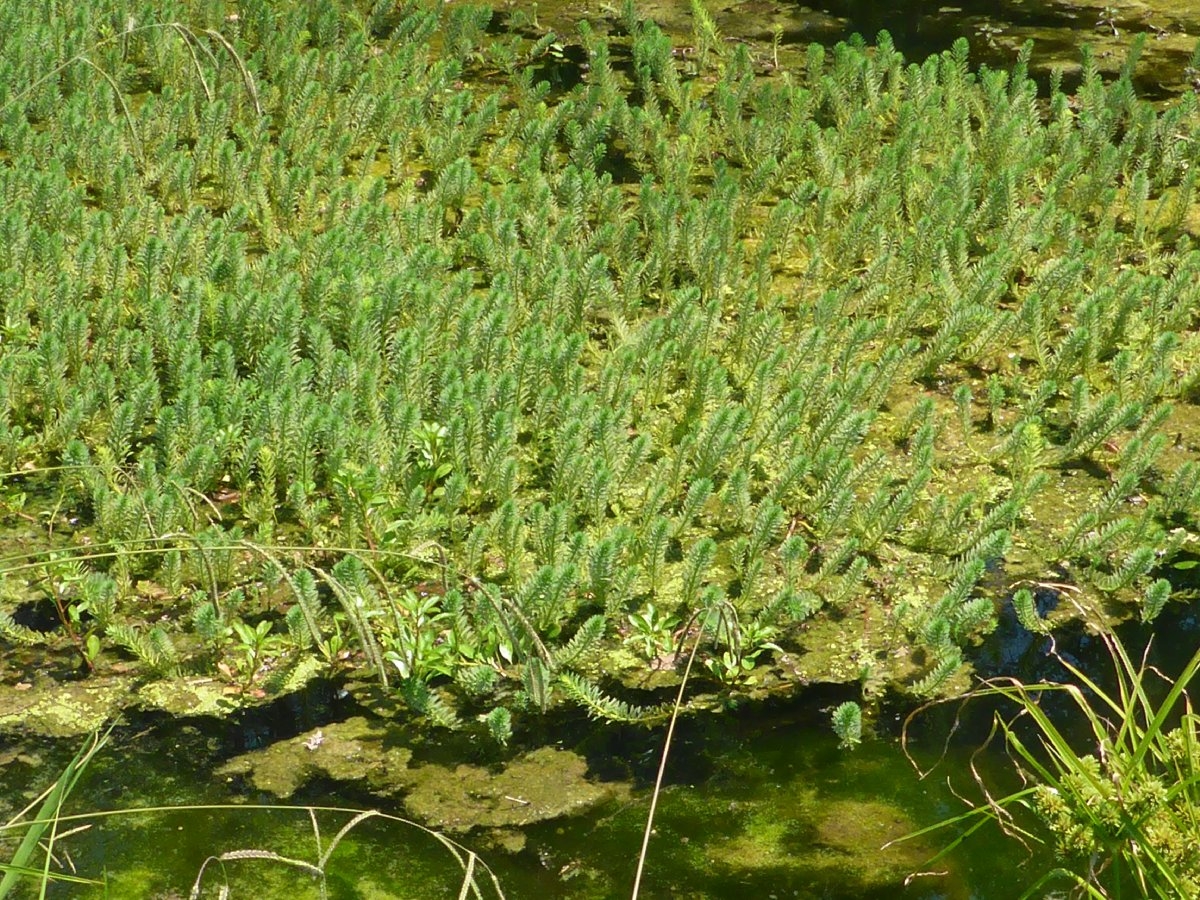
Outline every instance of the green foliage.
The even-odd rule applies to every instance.
[[[400,693],[408,707],[416,714],[424,717],[432,724],[450,730],[458,730],[463,724],[456,711],[439,692],[433,689],[423,680],[416,678],[409,678],[400,683]]]
[[[607,695],[599,688],[581,676],[574,673],[566,672],[558,675],[558,682],[568,697],[584,707],[592,717],[611,722],[649,724],[666,718],[669,714],[669,710],[662,707],[641,707],[630,704]]]
[[[505,707],[501,706],[493,709],[486,715],[486,724],[489,735],[501,746],[506,746],[512,736],[512,717],[510,711]]]
[[[1171,585],[1169,581],[1160,578],[1153,582],[1147,589],[1144,596],[1141,614],[1141,621],[1148,623],[1153,622],[1161,612],[1170,598],[1171,592]]]
[[[38,632],[16,623],[8,613],[0,611],[0,636],[13,643],[25,646],[32,646],[45,642],[45,637]]]
[[[856,702],[846,701],[836,707],[832,713],[832,726],[839,740],[839,746],[844,749],[854,748],[862,741],[862,709]]]
[[[631,631],[625,642],[635,647],[644,658],[653,661],[665,654],[671,653],[675,646],[674,629],[679,626],[679,619],[659,609],[652,603],[647,603],[642,610],[630,614],[627,618]]]
[[[178,674],[179,654],[164,629],[158,626],[148,629],[144,629],[124,624],[113,624],[106,630],[106,637],[114,643],[132,654],[137,660],[146,665],[151,672],[161,677],[168,677]]]
[[[1023,627],[1032,632],[1042,634],[1049,633],[1049,627],[1038,614],[1033,593],[1027,588],[1021,588],[1013,594],[1012,601],[1018,620]]]
[[[705,7],[703,0],[691,0],[691,12],[693,19],[693,35],[697,50],[697,70],[701,72],[705,70],[709,54],[720,54],[723,46],[723,40],[713,19]]]
[[[909,686],[915,697],[930,698],[938,695],[952,676],[959,670],[963,663],[962,650],[955,646],[948,645],[942,639],[939,653],[932,668]]]
[[[442,608],[441,598],[437,594],[423,597],[412,591],[405,591],[393,599],[392,615],[379,627],[381,644],[385,660],[393,665],[402,681],[419,680],[426,681],[437,675],[451,675],[456,661],[452,646],[446,639],[452,616]]]
[[[198,637],[207,645],[215,649],[219,648],[232,634],[232,629],[227,625],[214,604],[207,600],[198,604],[193,612],[192,623]]]
[[[540,712],[544,712],[550,707],[552,686],[550,679],[551,675],[549,667],[541,658],[534,656],[527,660],[521,670],[521,683],[524,689],[525,699]]]
[[[560,668],[578,666],[597,651],[604,637],[609,622],[603,615],[593,615],[583,623],[565,646],[555,652],[554,659],[555,665]]]
[[[469,697],[486,697],[494,691],[497,681],[497,674],[494,668],[484,665],[469,666],[460,668],[455,672],[455,681]]]
[[[1064,657],[1058,658],[1073,680],[1062,683],[1024,684],[1014,679],[993,679],[967,695],[967,699],[998,698],[1017,710],[1011,717],[997,711],[992,734],[1001,734],[1027,786],[1006,796],[993,796],[981,780],[985,796],[972,810],[922,830],[910,838],[951,827],[959,834],[933,862],[990,820],[1014,839],[1049,844],[1055,851],[1057,866],[1033,882],[1020,896],[1043,896],[1049,884],[1065,882],[1093,897],[1118,896],[1132,884],[1140,897],[1194,897],[1200,890],[1200,870],[1195,853],[1200,807],[1200,725],[1186,694],[1200,668],[1198,652],[1162,693],[1151,684],[1160,675],[1144,663],[1135,663],[1119,640],[1105,634],[1104,639],[1116,671],[1115,689],[1108,691]],[[1047,713],[1047,700],[1061,694],[1075,722],[1063,722]],[[1032,813],[1032,821],[1012,815],[1018,807]],[[1067,729],[1080,730],[1086,739],[1069,738]],[[1038,744],[1029,744],[1030,728]]]
[[[1001,599],[998,572],[1018,548],[1034,569],[1062,560],[1079,583],[1150,618],[1164,600],[1158,571],[1199,538],[1200,463],[1186,438],[1195,400],[1200,253],[1185,229],[1196,178],[1189,134],[1200,101],[1189,95],[1160,110],[1135,97],[1129,73],[1106,85],[1088,56],[1074,102],[1055,84],[1043,103],[1023,55],[1011,73],[971,72],[966,43],[909,66],[889,41],[812,47],[796,72],[758,79],[751,52],[726,45],[706,2],[692,2],[693,53],[675,53],[669,36],[629,5],[620,49],[581,26],[589,65],[576,82],[552,85],[574,36],[500,29],[478,5],[247,7],[228,20],[189,0],[118,34],[104,16],[45,16],[26,4],[3,7],[0,55],[0,273],[0,454],[8,468],[0,514],[35,520],[48,536],[7,574],[0,638],[42,641],[12,621],[12,603],[48,598],[61,620],[51,636],[96,666],[114,642],[161,671],[204,665],[252,687],[265,660],[317,653],[330,665],[367,668],[381,680],[482,697],[510,689],[541,710],[569,691],[561,678],[598,667],[626,640],[650,666],[670,653],[678,625],[723,609],[700,659],[723,684],[743,684],[766,649],[797,645],[799,620],[864,614],[892,620],[887,651],[928,650],[919,693],[943,687]],[[65,519],[81,544],[48,559]],[[906,604],[915,573],[922,598]]]

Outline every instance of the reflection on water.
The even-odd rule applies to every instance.
[[[1141,96],[1160,101],[1192,89],[1195,74],[1186,70],[1200,34],[1200,2],[1196,0],[1152,0],[1134,5],[1072,0],[947,0],[941,3],[914,2],[900,3],[883,0],[839,0],[803,4],[781,0],[744,0],[740,2],[706,2],[721,31],[728,39],[752,42],[763,60],[773,57],[770,46],[776,34],[781,42],[779,58],[785,68],[799,67],[804,49],[810,42],[832,44],[860,34],[870,43],[881,30],[887,30],[908,60],[919,63],[932,54],[947,50],[958,37],[970,43],[972,64],[1009,68],[1024,42],[1034,41],[1031,73],[1045,89],[1051,68],[1064,70],[1063,87],[1072,92],[1078,83],[1081,45],[1092,45],[1100,71],[1110,76],[1119,70],[1135,37],[1145,35],[1147,41],[1133,79]],[[579,17],[602,22],[611,17],[612,4],[544,1],[538,5],[543,23],[569,35]],[[689,0],[643,0],[637,4],[639,14],[652,18],[684,44],[690,39],[692,25]]]
[[[998,745],[977,755],[988,734],[993,706],[946,704],[917,717],[908,733],[908,749],[923,768],[938,766],[920,780],[896,740],[910,706],[885,704],[877,722],[877,737],[851,753],[839,749],[829,726],[829,709],[845,696],[845,688],[813,688],[796,700],[683,720],[678,729],[649,858],[643,897],[736,897],[915,898],[922,900],[1002,900],[1046,871],[1047,857],[1027,858],[1020,845],[985,827],[954,854],[930,867],[928,858],[956,835],[951,831],[883,850],[886,842],[967,810],[961,797],[979,798],[971,768],[1000,796],[1017,787],[1011,763]],[[250,810],[273,800],[245,783],[211,774],[229,757],[363,712],[330,684],[230,722],[198,719],[183,727],[163,717],[128,723],[118,731],[71,799],[69,811],[116,810],[201,804],[235,804],[241,808],[155,812],[104,819],[56,844],[58,860],[106,883],[100,888],[57,885],[54,897],[184,898],[208,856],[254,850],[256,857],[209,865],[205,882],[214,897],[226,880],[236,897],[320,897],[321,884],[302,868],[263,856],[271,853],[311,864],[321,856],[311,821],[303,810]],[[586,756],[591,778],[627,782],[634,789],[581,815],[526,827],[471,832],[456,837],[480,852],[497,874],[508,897],[607,898],[628,895],[663,736],[662,729],[601,728],[581,718],[558,724],[557,743]],[[370,820],[354,829],[330,858],[325,889],[332,898],[458,897],[461,875],[453,859],[438,841],[401,823]],[[1080,624],[1056,629],[1052,655],[1048,638],[1029,634],[1007,613],[999,629],[974,654],[980,674],[1059,680],[1068,676],[1060,661],[1067,658],[1108,690],[1112,671],[1103,643]],[[73,745],[22,741],[0,737],[0,822],[34,798],[66,763]],[[1180,671],[1200,639],[1200,617],[1194,607],[1175,602],[1157,620],[1149,662],[1167,674]],[[383,810],[403,816],[403,799],[372,797],[360,789],[328,780],[309,784],[293,803]],[[1117,630],[1133,658],[1140,658],[1152,629],[1130,622]],[[320,814],[320,847],[326,849],[349,813]],[[478,765],[494,763],[485,750],[459,746],[449,756]],[[1051,695],[1042,707],[1069,725],[1074,707]],[[447,754],[428,744],[415,748],[426,763]],[[931,869],[940,874],[923,876],[902,889],[907,874]],[[404,725],[395,740],[419,740]]]
[[[963,790],[969,747],[954,748],[936,776],[920,782],[894,740],[870,741],[852,753],[839,750],[828,726],[828,711],[810,705],[681,722],[659,811],[642,896],[716,898],[740,896],[858,898],[893,896],[908,873],[918,870],[939,844],[925,840],[883,850],[883,843],[963,809],[943,780],[949,772]],[[662,731],[590,729],[578,741],[596,773],[633,781],[634,799],[609,803],[585,815],[526,828],[458,835],[495,869],[508,897],[609,898],[629,893]],[[106,878],[106,887],[57,886],[52,897],[186,897],[206,857],[243,849],[311,861],[319,857],[311,823],[303,812],[239,810],[171,811],[101,820],[59,845],[82,874]],[[238,748],[217,726],[168,735],[161,730],[122,729],[71,800],[72,811],[192,804],[265,803],[270,799],[208,777],[218,761]],[[337,848],[328,867],[328,897],[457,897],[459,869],[438,842],[398,823],[370,821],[356,828]],[[964,853],[937,867],[944,875],[919,879],[903,896],[917,898],[999,898],[1011,896],[1011,871],[1024,860],[1019,846],[992,840],[987,853]],[[259,857],[210,866],[205,882],[214,892],[227,878],[234,897],[319,897],[321,885],[299,868]],[[25,788],[42,787],[69,748],[25,748],[26,761],[8,765],[6,810]],[[312,784],[294,803],[373,807],[381,802],[342,785]],[[319,819],[325,848],[348,815],[325,813]],[[938,739],[913,744],[917,753],[930,756],[941,750]]]

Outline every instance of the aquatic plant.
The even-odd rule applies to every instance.
[[[1095,897],[1121,896],[1129,890],[1142,897],[1200,897],[1200,874],[1194,849],[1200,837],[1200,725],[1187,692],[1200,668],[1200,651],[1193,655],[1175,680],[1167,679],[1144,660],[1135,661],[1117,637],[1101,634],[1116,674],[1111,691],[1060,653],[1055,656],[1073,679],[1069,682],[1026,684],[1012,678],[990,679],[959,702],[996,697],[1017,710],[1013,715],[996,711],[991,736],[1001,735],[1026,786],[1005,796],[996,796],[977,771],[973,772],[984,799],[967,812],[921,830],[909,838],[953,827],[960,832],[939,857],[991,820],[1013,839],[1051,845],[1059,865],[1034,880],[1021,897],[1042,896],[1049,885],[1066,882],[1083,895]],[[1066,697],[1066,711],[1051,712],[1050,698]],[[1084,737],[1073,736],[1078,726]]]
[[[839,739],[839,745],[843,748],[851,748],[860,743],[862,738],[862,711],[860,705],[852,701],[848,701],[841,704],[834,709],[832,715],[833,730]]]
[[[1189,228],[1197,102],[1191,94],[1158,111],[1132,91],[1139,44],[1110,84],[1087,54],[1074,98],[1056,76],[1041,102],[1023,49],[1011,72],[971,71],[965,40],[921,63],[907,63],[888,37],[808,49],[803,68],[759,79],[750,49],[727,45],[702,3],[693,5],[696,54],[676,54],[662,29],[629,9],[566,34],[490,35],[485,8],[414,4],[392,15],[329,3],[318,13],[250,5],[235,16],[180,0],[149,22],[116,21],[99,2],[48,22],[18,4],[0,11],[1,278],[0,413],[6,520],[39,528],[41,546],[4,561],[3,640],[67,645],[90,667],[127,655],[160,675],[205,668],[253,695],[272,670],[306,657],[366,670],[450,724],[458,706],[514,694],[513,717],[569,699],[627,719],[639,704],[610,678],[631,626],[648,668],[667,660],[671,625],[711,615],[697,672],[725,692],[745,691],[781,652],[811,655],[806,626],[886,619],[867,646],[921,696],[947,689],[1011,580],[1037,581],[1061,562],[1078,588],[1149,617],[1182,588],[1178,568],[1198,540],[1194,424],[1198,252]],[[43,599],[56,605],[60,627],[40,636],[20,627],[14,608]],[[544,74],[578,51],[588,64],[556,87]]]
[[[878,665],[921,698],[947,691],[1006,593],[1057,568],[1070,587],[1151,621],[1173,597],[1184,600],[1200,528],[1196,420],[1200,252],[1195,248],[1197,97],[1156,110],[1133,92],[1139,45],[1107,84],[1089,50],[1074,95],[1056,72],[1040,96],[1024,48],[1010,71],[972,70],[965,40],[925,61],[906,62],[888,35],[808,50],[801,68],[758,78],[752,48],[727,45],[703,3],[692,3],[695,53],[684,53],[633,5],[569,34],[493,33],[490,11],[470,4],[242,4],[233,16],[219,4],[174,0],[142,23],[97,0],[59,17],[22,3],[0,7],[0,459],[0,515],[34,539],[0,560],[0,639],[66,650],[91,670],[134,661],[149,677],[204,672],[248,703],[305,659],[373,675],[427,721],[509,742],[522,720],[567,701],[607,721],[653,723],[667,715],[612,677],[630,636],[648,669],[687,659],[673,714],[684,708],[693,673],[726,699],[762,685],[761,668],[787,653],[782,679],[856,678]],[[1113,753],[1037,771],[1069,804],[1021,797],[1058,832],[1094,842],[1125,867],[1174,862],[1170,845],[1131,862],[1089,816],[1127,801],[1100,784]],[[1142,847],[1177,810],[1150,779],[1130,816]],[[1127,754],[1171,774],[1184,764],[1153,736]],[[844,744],[860,738],[862,709],[850,701],[832,722]],[[1027,628],[1049,630],[1026,590],[1012,601]],[[58,625],[42,633],[20,623],[37,604],[50,604]],[[1133,722],[1109,742],[1124,747],[1149,718],[1113,697]]]
[[[673,631],[680,623],[677,617],[672,616],[656,608],[653,602],[649,602],[643,609],[628,616],[628,622],[632,630],[626,642],[635,645],[643,656],[652,660],[673,650],[675,642]]]
[[[506,707],[500,706],[493,709],[486,717],[486,723],[489,734],[500,746],[506,746],[512,736],[512,715]]]

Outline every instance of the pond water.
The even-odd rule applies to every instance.
[[[1035,42],[1030,72],[1045,85],[1052,67],[1064,70],[1064,85],[1071,90],[1080,71],[1080,47],[1086,43],[1092,45],[1101,72],[1118,71],[1134,38],[1143,33],[1148,39],[1133,81],[1143,97],[1162,100],[1194,87],[1195,74],[1186,71],[1200,35],[1200,4],[1192,0],[1150,0],[1146,2],[1081,2],[1077,0],[950,0],[944,3],[892,3],[873,0],[839,0],[805,4],[758,0],[706,4],[724,35],[768,47],[777,33],[781,65],[787,66],[811,41],[831,45],[859,34],[871,43],[882,29],[888,31],[900,51],[914,63],[948,49],[958,37],[970,42],[972,64],[1001,68],[1011,67],[1019,48],[1028,41]],[[638,4],[638,9],[684,41],[691,30],[690,5],[672,0],[650,0]],[[602,10],[603,4],[562,4],[548,3],[545,18],[567,34],[573,19]]]
[[[452,808],[454,787],[414,815],[411,798],[373,794],[362,785],[312,777],[283,804],[253,781],[219,768],[232,756],[335,730],[361,712],[350,696],[328,684],[232,722],[197,718],[186,726],[148,719],[123,725],[96,759],[69,804],[69,813],[117,810],[121,814],[81,820],[90,828],[59,843],[59,857],[102,886],[57,885],[50,897],[174,898],[187,896],[209,856],[246,854],[206,868],[200,896],[217,896],[224,885],[233,897],[425,898],[458,896],[462,874],[452,855],[435,838],[396,819],[378,817],[355,826],[330,854],[324,880],[281,859],[314,863],[353,813],[326,809],[317,813],[320,846],[305,806],[366,809],[448,825],[451,837],[481,854],[507,897],[605,898],[629,895],[662,740],[662,729],[598,727],[582,719],[556,722],[557,744],[586,759],[587,781],[609,787],[578,812],[529,825],[466,829]],[[927,860],[959,832],[953,829],[885,849],[886,842],[966,810],[961,796],[979,796],[969,773],[973,765],[993,792],[1016,788],[1012,767],[998,745],[981,754],[992,710],[970,707],[947,745],[958,703],[941,707],[913,722],[907,749],[929,775],[921,780],[897,741],[906,709],[884,704],[874,737],[853,751],[840,750],[828,726],[828,710],[845,692],[829,685],[787,702],[683,719],[676,734],[643,885],[642,897],[872,898],[896,895],[924,900],[1001,900],[1046,870],[1048,854],[1031,855],[990,824],[969,837],[957,851],[929,866]],[[39,743],[6,737],[0,745],[7,775],[0,804],[3,819],[48,783],[74,749],[73,742]],[[392,724],[385,743],[405,749],[410,766],[438,767],[435,781],[462,786],[466,767],[481,767],[502,778],[499,751],[434,741]],[[979,653],[979,665],[990,672],[1054,678],[1063,674],[1043,638],[1003,628]],[[1181,604],[1163,614],[1150,661],[1165,671],[1178,670],[1200,636],[1200,613]],[[1056,635],[1057,652],[1103,681],[1110,673],[1102,643],[1079,627]],[[1129,649],[1140,653],[1151,631],[1131,623],[1118,630]],[[570,776],[564,769],[560,786],[552,770],[540,780],[566,792]],[[518,785],[507,798],[516,808],[527,791]],[[498,896],[484,878],[481,896]]]
[[[943,780],[945,772],[965,773],[968,747],[954,748],[940,775],[920,782],[894,740],[869,741],[853,753],[839,750],[820,709],[804,706],[681,723],[657,819],[641,896],[733,897],[744,891],[763,897],[882,897],[894,893],[907,874],[918,869],[939,845],[925,840],[882,851],[883,843],[963,809]],[[105,879],[104,886],[60,885],[51,897],[186,897],[207,856],[254,850],[314,862],[319,855],[308,813],[298,809],[251,809],[247,805],[274,801],[235,780],[209,777],[214,763],[245,737],[213,722],[168,736],[165,729],[122,728],[96,761],[70,803],[71,811],[227,804],[233,807],[138,813],[89,821],[92,828],[59,844],[80,874]],[[453,836],[477,851],[494,871],[507,897],[605,898],[629,894],[662,733],[594,731],[580,746],[597,775],[634,788],[583,813],[518,829],[479,830]],[[396,821],[372,820],[357,826],[330,857],[325,886],[329,897],[456,897],[462,876],[450,854],[434,839]],[[904,895],[916,898],[997,898],[1011,896],[1011,871],[1026,859],[1018,845],[977,835],[988,854],[966,852],[934,868],[943,874],[919,879]],[[321,896],[319,879],[278,861],[254,858],[210,865],[204,881],[213,895],[227,881],[234,896]],[[23,793],[42,787],[68,749],[62,746],[22,746],[22,758],[8,765],[6,809]],[[378,808],[403,816],[406,810],[342,785],[318,781],[290,799],[292,804]],[[350,814],[327,811],[318,814],[325,847]],[[253,741],[267,737],[255,722]]]

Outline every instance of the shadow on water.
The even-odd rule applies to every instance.
[[[970,43],[972,64],[1006,69],[1012,65],[1017,49],[1028,40],[1035,41],[1031,72],[1045,93],[1051,67],[1064,68],[1063,88],[1073,92],[1079,83],[1080,46],[1086,43],[1094,46],[1103,71],[1118,68],[1134,35],[1145,33],[1150,38],[1133,81],[1141,96],[1151,100],[1165,100],[1189,88],[1185,72],[1200,29],[1200,5],[1190,2],[1121,6],[1099,2],[1025,2],[1018,0],[959,0],[942,4],[888,2],[884,0],[832,0],[822,3],[785,3],[771,20],[765,0],[747,0],[727,8],[726,28],[738,27],[758,40],[770,42],[772,25],[779,25],[784,43],[803,45],[814,41],[826,44],[849,40],[856,33],[872,43],[879,32],[886,30],[908,61],[918,62],[949,49],[956,39],[965,38]]]
[[[971,767],[1000,795],[1017,787],[1012,765],[997,743],[981,755],[994,706],[945,704],[911,721],[906,755],[896,740],[911,704],[884,705],[875,724],[878,736],[851,752],[839,748],[829,726],[830,709],[849,695],[843,686],[814,687],[802,696],[680,721],[656,824],[642,897],[911,898],[915,900],[998,900],[1014,896],[1014,886],[1031,883],[1049,866],[988,826],[932,868],[927,860],[957,834],[954,830],[884,849],[894,839],[967,810],[962,797],[979,798]],[[279,806],[271,796],[213,773],[229,757],[359,714],[361,710],[333,683],[320,683],[310,691],[231,720],[195,719],[184,727],[148,714],[123,724],[71,800],[74,811],[233,803],[235,809],[160,811],[99,821],[62,845],[81,873],[106,877],[107,887],[57,886],[52,897],[173,898],[186,896],[207,856],[241,849],[314,861],[318,855],[311,822],[302,810],[253,810],[251,805]],[[594,900],[628,895],[662,739],[662,729],[599,728],[579,716],[556,721],[560,743],[587,758],[589,778],[628,785],[628,789],[582,814],[523,827],[480,829],[454,836],[480,853],[498,875],[507,896]],[[400,823],[372,821],[355,828],[333,855],[325,888],[329,898],[425,898],[458,896],[458,866],[437,841]],[[979,675],[1054,681],[1070,677],[1061,660],[1068,660],[1109,690],[1113,670],[1102,641],[1080,624],[1065,624],[1051,638],[1027,632],[1007,609],[997,630],[974,654]],[[0,820],[34,795],[60,769],[73,746],[0,738],[6,780],[0,794]],[[307,873],[261,858],[227,862],[205,877],[214,897],[226,878],[233,897],[320,897],[320,886]],[[1147,662],[1167,673],[1180,671],[1200,641],[1200,609],[1179,603],[1170,605],[1155,624]],[[403,799],[374,797],[359,785],[326,779],[310,782],[290,803],[378,809],[403,816]],[[1139,658],[1153,631],[1129,622],[1117,630],[1132,655]],[[325,847],[349,815],[325,812],[319,819]],[[1044,615],[1059,598],[1045,590],[1035,597]],[[904,887],[906,875],[931,868],[936,871]],[[1050,707],[1069,726],[1071,709]],[[440,754],[432,743],[422,755],[430,762]],[[474,762],[487,766],[488,754],[480,751]],[[919,778],[913,763],[932,771]]]
[[[657,821],[642,897],[780,897],[870,898],[896,895],[908,873],[918,870],[939,845],[926,840],[883,850],[884,843],[963,809],[940,777],[920,782],[894,741],[869,741],[852,753],[839,749],[829,728],[827,704],[841,697],[836,693],[730,713],[719,721],[694,717],[681,722]],[[495,868],[508,897],[607,898],[628,895],[662,737],[661,731],[599,729],[581,724],[574,740],[593,764],[592,775],[631,783],[633,792],[578,815],[519,829],[477,830],[460,837]],[[106,874],[106,888],[56,887],[51,897],[185,897],[206,856],[237,850],[268,851],[299,859],[317,857],[312,828],[303,812],[237,810],[156,812],[102,821],[64,844],[82,874]],[[312,707],[276,708],[251,728],[200,721],[183,729],[147,719],[122,727],[72,799],[74,811],[193,804],[271,804],[270,798],[209,775],[219,762],[246,745],[303,731],[297,725],[323,702],[317,697]],[[329,869],[328,897],[457,897],[457,869],[440,844],[393,822],[361,825],[339,848]],[[1009,897],[1012,870],[1025,859],[1017,846],[997,841],[987,854],[963,854],[938,868],[947,874],[918,880],[901,894],[906,898],[959,900]],[[264,859],[226,863],[212,888],[228,876],[232,897],[320,896],[312,877]],[[23,747],[24,761],[9,763],[3,811],[47,781],[70,748],[48,744]],[[400,804],[371,796],[353,785],[325,781],[310,784],[292,803],[380,808],[403,815]],[[321,824],[326,843],[348,816],[323,814]],[[954,748],[946,765],[963,771],[966,755]]]
[[[972,662],[979,678],[1010,677],[1025,682],[1076,682],[1064,661],[1083,672],[1107,693],[1115,692],[1117,685],[1113,663],[1103,639],[1078,618],[1054,630],[1052,635],[1034,634],[1020,624],[1009,599],[1001,609],[997,627],[972,656]],[[1161,679],[1147,679],[1147,685],[1153,692],[1155,683],[1167,684],[1167,679],[1182,670],[1200,646],[1200,608],[1195,604],[1174,603],[1167,606],[1152,625],[1131,618],[1114,628],[1114,634],[1135,662],[1145,659],[1145,664],[1163,675]],[[1038,614],[1044,616],[1058,607],[1062,597],[1050,588],[1040,588],[1033,593]]]
[[[845,688],[825,687],[796,698],[732,710],[719,718],[691,716],[679,724],[651,847],[643,897],[910,898],[917,900],[1002,900],[1046,870],[1048,858],[1032,857],[989,825],[933,869],[940,873],[903,882],[956,834],[952,831],[883,849],[888,841],[965,811],[963,797],[979,797],[970,771],[973,765],[994,792],[1017,788],[1011,763],[997,745],[981,755],[992,711],[976,704],[954,724],[960,704],[947,704],[914,721],[908,733],[910,760],[894,739],[911,707],[885,704],[877,722],[878,736],[851,752],[839,748],[829,726],[829,709],[846,697]],[[558,722],[560,742],[587,757],[590,778],[627,784],[628,790],[582,814],[520,828],[477,829],[458,838],[479,852],[498,874],[507,896],[595,900],[628,895],[661,744],[662,730],[600,728],[580,718]],[[183,729],[155,716],[124,724],[71,800],[75,811],[197,804],[273,805],[271,797],[210,773],[233,754],[294,737],[361,711],[332,683],[231,722],[197,719]],[[303,811],[242,810],[164,811],[101,821],[65,844],[80,872],[107,877],[106,888],[56,887],[51,897],[171,898],[186,896],[206,856],[247,849],[312,860],[318,856],[311,823]],[[396,823],[373,821],[356,828],[332,857],[325,890],[332,898],[456,897],[460,881],[454,861],[434,839]],[[1008,610],[995,634],[977,649],[975,662],[981,675],[1062,681],[1070,676],[1060,661],[1068,660],[1108,689],[1113,671],[1102,641],[1081,625],[1066,624],[1050,638],[1029,633]],[[228,863],[210,873],[211,897],[226,877],[233,897],[321,896],[311,876],[263,858]],[[45,785],[72,747],[11,741],[0,746],[6,765],[0,817]],[[1200,641],[1200,614],[1195,605],[1172,604],[1157,621],[1148,661],[1168,673],[1180,670]],[[325,780],[310,783],[291,803],[366,808],[404,815],[402,801],[372,796],[359,786]],[[1130,622],[1117,629],[1129,652],[1139,659],[1152,629]],[[320,817],[325,844],[349,816],[328,812]],[[1036,596],[1043,615],[1056,603],[1052,592]],[[1050,710],[1069,722],[1070,708]],[[932,772],[919,779],[912,762]]]

